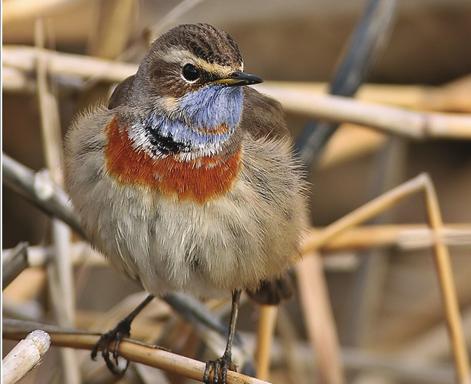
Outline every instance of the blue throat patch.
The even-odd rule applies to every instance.
[[[243,91],[241,87],[229,87],[221,85],[209,85],[186,95],[179,100],[177,110],[170,115],[151,113],[142,123],[146,130],[148,136],[156,151],[164,155],[170,153],[182,153],[200,152],[206,154],[212,154],[217,153],[223,143],[229,139],[239,124],[243,105]],[[221,125],[225,125],[228,129],[220,130]]]

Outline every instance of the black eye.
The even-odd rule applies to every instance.
[[[200,76],[200,72],[199,71],[194,65],[190,64],[186,64],[183,68],[182,70],[182,74],[185,80],[192,82],[197,80]]]

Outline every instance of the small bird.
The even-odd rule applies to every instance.
[[[232,369],[231,350],[241,289],[260,303],[275,303],[289,294],[283,274],[299,255],[299,243],[306,221],[305,186],[302,169],[292,153],[291,142],[280,104],[247,86],[262,82],[261,78],[243,71],[243,60],[237,44],[230,35],[208,24],[188,24],[175,27],[157,39],[151,46],[135,74],[118,85],[106,106],[100,106],[78,117],[66,136],[66,185],[74,207],[92,244],[108,258],[113,266],[140,283],[151,295],[114,329],[104,335],[92,353],[93,358],[100,349],[109,368],[117,374],[117,348],[112,352],[116,365],[110,358],[109,342],[129,336],[131,321],[152,298],[173,291],[187,292],[200,298],[219,297],[232,293],[232,312],[226,351],[220,359],[207,362],[204,379],[207,383],[226,383],[227,369]]]

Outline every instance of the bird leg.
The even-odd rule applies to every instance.
[[[236,326],[240,300],[241,290],[235,289],[232,295],[232,305],[229,329],[229,335],[228,333],[226,348],[223,356],[216,360],[207,362],[206,365],[203,377],[203,382],[206,384],[227,384],[227,371],[230,370],[236,371],[236,367],[232,362],[232,346],[236,330]]]
[[[119,368],[118,358],[119,354],[118,349],[119,349],[119,345],[123,338],[129,337],[130,335],[131,324],[134,319],[147,305],[154,297],[153,295],[149,294],[133,311],[117,324],[114,328],[102,335],[92,350],[91,357],[95,361],[99,350],[100,350],[103,358],[109,370],[116,375],[123,375],[129,366],[129,361],[126,359],[126,365],[123,370]],[[111,355],[114,361],[111,359]]]

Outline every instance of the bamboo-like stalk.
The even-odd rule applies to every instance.
[[[395,246],[404,249],[419,249],[431,247],[438,235],[447,246],[471,246],[471,224],[446,224],[438,233],[423,225],[398,224],[396,225],[368,225],[360,227],[351,227],[343,231],[319,245],[320,249],[323,253],[354,250],[362,250],[374,248]],[[316,243],[319,236],[323,236],[325,228],[314,228],[309,231],[302,244]],[[309,250],[309,246],[305,249],[303,245],[303,250]]]
[[[433,231],[437,234],[434,244],[434,255],[437,274],[440,285],[448,327],[448,331],[455,363],[457,375],[460,384],[469,384],[471,381],[471,376],[467,348],[463,333],[457,297],[449,253],[447,248],[438,233],[442,230],[443,224],[437,196],[433,184],[428,177],[425,181],[425,200],[428,216],[428,222]]]
[[[4,48],[4,54],[2,58],[3,66],[9,67],[29,73],[33,73],[35,69],[35,63],[39,54],[43,54],[48,59],[48,72],[52,75],[73,76],[85,79],[93,77],[108,82],[118,82],[135,73],[137,69],[137,65],[96,58],[88,56],[73,54],[67,54],[49,50],[42,50],[27,46],[18,46],[12,45]]]
[[[357,101],[347,98],[323,95],[317,95],[299,91],[287,90],[265,84],[257,86],[258,90],[278,100],[288,112],[301,114],[323,120],[338,122],[347,122],[372,127],[387,132],[414,139],[445,138],[462,139],[467,140],[471,139],[471,116],[467,115],[435,113],[419,112],[361,101]]]
[[[301,261],[296,264],[296,272],[301,302],[309,338],[314,350],[318,351],[316,363],[318,368],[319,382],[333,384],[340,384],[345,382],[339,347],[339,343],[328,292],[320,257],[318,253],[312,252],[308,257],[304,257]]]
[[[205,363],[172,353],[154,346],[138,342],[128,339],[124,339],[119,346],[119,354],[125,359],[157,368],[194,380],[202,381],[205,368]],[[51,338],[51,344],[55,346],[66,347],[77,349],[86,349],[91,350],[99,339],[100,335],[98,334],[70,331],[66,331],[56,327],[49,327],[42,324],[34,324],[40,328],[47,330]],[[27,322],[4,320],[3,334],[5,339],[16,340],[21,339],[28,331],[30,326]],[[267,382],[232,371],[228,371],[227,379],[229,384],[266,384]]]
[[[383,212],[393,206],[406,197],[423,190],[427,178],[426,174],[421,174],[363,205],[329,225],[319,232],[317,236],[313,238],[309,238],[302,244],[301,251],[302,254],[314,252],[320,248],[334,237],[339,235],[348,229],[358,225]]]
[[[315,94],[294,90],[287,90],[266,83],[257,87],[259,90],[280,101],[288,112],[305,114],[323,120],[352,123],[372,127],[387,132],[415,139],[442,138],[450,138],[467,140],[471,139],[471,115],[418,112],[335,96]],[[132,64],[125,64],[83,56],[67,54],[43,50],[41,54],[48,57],[50,73],[88,78],[98,76],[107,81],[121,81],[128,76],[136,72],[137,66]],[[23,70],[33,72],[38,51],[30,47],[19,47],[12,46],[4,48],[3,65]]]
[[[257,331],[257,342],[255,356],[257,378],[264,380],[269,379],[270,365],[270,357],[271,349],[277,316],[278,308],[277,306],[265,305],[261,305],[260,308]]]
[[[465,113],[471,113],[471,102],[468,96],[471,91],[471,74],[441,86],[403,85],[375,84],[363,84],[356,94],[356,99],[383,104],[399,106],[405,108],[420,110],[449,112],[451,111]],[[276,81],[271,81],[264,83],[270,86],[281,89],[297,91],[313,94],[323,94],[327,92],[328,84],[324,83],[304,82]]]
[[[460,384],[469,383],[470,379],[469,360],[461,324],[458,304],[448,252],[438,232],[442,229],[442,224],[438,201],[431,181],[427,174],[421,174],[360,207],[326,227],[316,238],[303,244],[302,253],[314,252],[326,242],[347,229],[366,221],[383,212],[400,201],[418,192],[424,192],[429,223],[435,234],[434,250],[438,276],[443,300],[450,341],[452,348],[457,376]]]
[[[17,382],[27,374],[32,369],[39,364],[42,358],[49,349],[50,343],[50,338],[48,334],[41,330],[35,330],[30,333],[14,347],[2,361],[2,383],[7,384],[13,384]]]
[[[75,298],[72,271],[72,264],[70,258],[70,228],[60,220],[53,218],[52,223],[52,237],[55,250],[54,257],[48,265],[48,284],[56,319],[61,326],[72,326],[74,322]],[[41,120],[42,141],[47,167],[53,181],[58,185],[63,186],[63,173],[62,138],[57,98],[50,89],[47,78],[47,58],[39,53],[36,63],[37,67],[36,74],[39,108]],[[64,379],[67,383],[80,384],[80,373],[76,358],[75,351],[65,349],[60,352]],[[38,48],[43,49],[45,44],[45,27],[42,19],[37,19],[35,26],[35,43]]]

